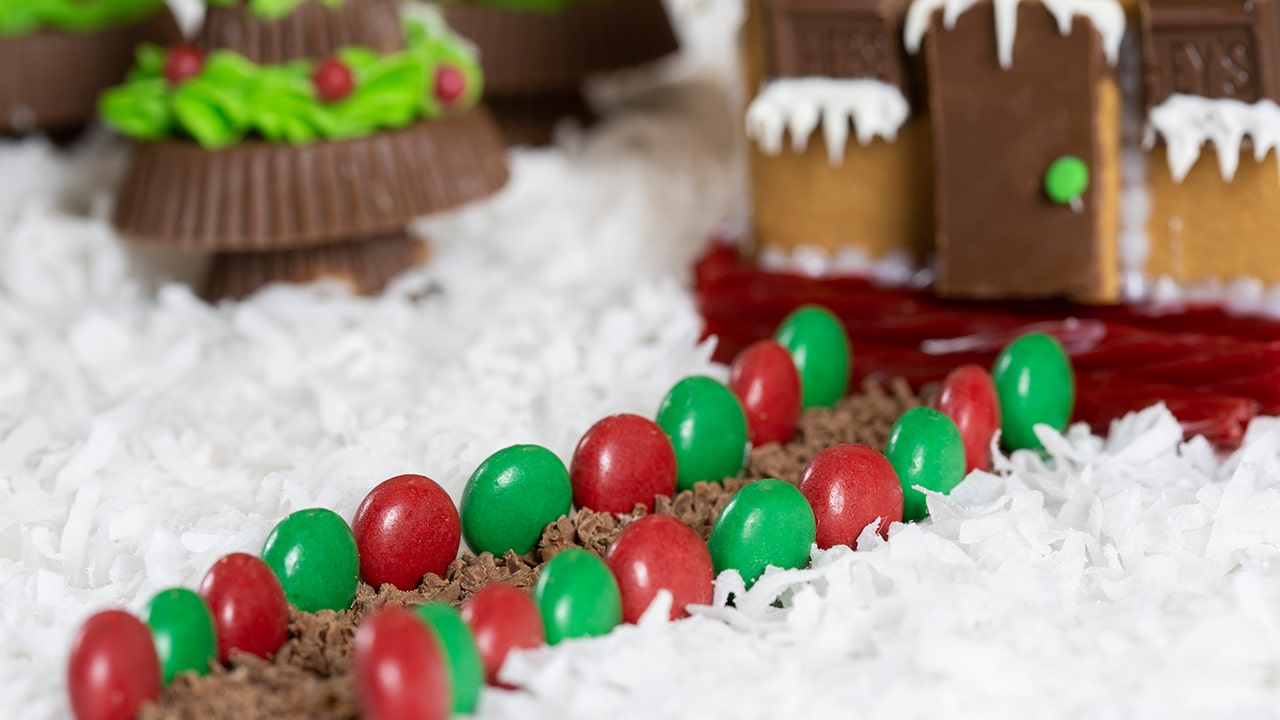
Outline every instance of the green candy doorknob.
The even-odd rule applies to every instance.
[[[1079,157],[1069,155],[1058,158],[1051,164],[1044,177],[1044,185],[1046,193],[1053,202],[1064,205],[1069,205],[1079,202],[1088,188],[1090,181],[1090,172],[1087,164]]]

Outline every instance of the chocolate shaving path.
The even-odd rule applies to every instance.
[[[236,653],[227,669],[217,665],[207,676],[179,675],[157,702],[144,707],[138,720],[354,720],[360,716],[351,671],[354,635],[360,619],[367,613],[387,605],[413,606],[435,601],[459,606],[480,588],[492,583],[505,583],[531,592],[543,563],[568,547],[583,548],[602,557],[625,525],[647,513],[639,504],[631,514],[617,516],[583,509],[547,525],[537,548],[527,556],[465,553],[451,564],[443,577],[428,574],[416,590],[402,591],[388,584],[376,589],[361,582],[353,607],[344,612],[322,611],[314,614],[291,610],[290,638],[271,661]],[[672,497],[658,496],[654,512],[678,517],[706,539],[718,514],[740,488],[762,477],[776,477],[796,484],[809,460],[823,449],[839,443],[858,442],[882,449],[893,423],[905,410],[922,404],[931,392],[918,397],[904,381],[894,380],[887,390],[872,384],[834,408],[805,411],[792,441],[784,445],[772,444],[753,449],[744,477],[717,483],[701,483]]]

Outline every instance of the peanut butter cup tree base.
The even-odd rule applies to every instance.
[[[222,150],[206,150],[192,142],[175,140],[139,144],[122,185],[113,219],[114,226],[129,240],[210,252],[263,252],[333,244],[355,238],[382,237],[399,233],[416,217],[449,210],[486,197],[501,189],[508,179],[503,138],[486,107],[477,107],[462,115],[417,124],[352,140],[319,142],[298,146],[250,140]]]
[[[314,247],[268,252],[219,253],[215,255],[202,291],[202,296],[211,302],[223,299],[242,299],[270,284],[280,282],[302,284],[328,280],[343,283],[355,294],[374,295],[380,292],[400,273],[427,260],[428,252],[426,244],[403,233],[377,239],[352,241]]]
[[[210,7],[197,42],[204,51],[231,50],[243,55],[255,63],[273,64],[331,56],[344,46],[362,46],[383,55],[399,51],[404,45],[399,10],[394,0],[347,0],[332,7],[316,0],[308,0],[283,17],[265,21],[244,4],[222,7]]]
[[[164,10],[146,21],[90,33],[78,33],[44,30],[21,36],[0,38],[0,135],[20,134],[38,130],[55,131],[75,131],[92,122],[96,115],[97,100],[102,91],[122,80],[134,62],[134,49],[141,42],[150,42],[165,45],[179,42],[181,33],[170,11]]]

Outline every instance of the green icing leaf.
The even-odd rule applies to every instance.
[[[305,60],[276,65],[258,65],[228,50],[210,53],[199,75],[173,87],[164,79],[165,50],[146,44],[137,50],[137,62],[125,83],[104,95],[100,108],[107,124],[125,134],[143,141],[165,137],[189,137],[208,149],[229,146],[251,135],[273,142],[300,144],[327,139],[342,139],[405,126],[417,120],[438,118],[446,112],[463,112],[478,102],[483,86],[480,66],[469,44],[453,36],[436,13],[413,12],[405,23],[406,50],[385,56],[364,47],[344,47],[335,54],[352,72],[355,88],[350,96],[333,104],[319,99],[312,78],[317,63]],[[438,69],[446,65],[460,69],[466,81],[465,96],[444,108],[435,98],[435,85]],[[228,5],[237,0],[215,0]]]
[[[162,139],[170,134],[173,122],[166,83],[162,79],[135,82],[107,90],[99,99],[99,112],[106,124],[119,132],[136,138],[149,140]]]
[[[184,83],[174,91],[172,99],[173,112],[182,126],[204,147],[217,148],[235,144],[242,138],[248,124],[248,107],[242,94],[224,88],[199,76]]]
[[[72,32],[91,32],[114,26],[136,23],[154,15],[163,7],[164,0],[0,0],[0,36],[12,36],[46,28]]]

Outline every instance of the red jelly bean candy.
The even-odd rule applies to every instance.
[[[979,366],[970,364],[955,369],[945,378],[938,402],[938,409],[954,421],[962,438],[966,460],[966,473],[977,469],[986,470],[991,467],[991,441],[1001,425],[1000,405],[997,390],[991,377],[986,370]]]
[[[434,632],[411,612],[402,608],[390,607],[379,610],[364,619],[356,633],[354,666],[357,691],[364,719],[373,720],[445,720],[452,712],[451,684],[448,665],[440,642]]]
[[[199,593],[209,607],[213,618],[218,640],[219,659],[225,663],[229,661],[231,651],[236,650],[267,658],[276,652],[288,638],[288,603],[281,583],[269,566],[257,557],[243,553],[233,553],[222,558],[210,568],[200,584]]]
[[[355,78],[350,68],[344,63],[338,59],[330,58],[319,62],[313,72],[312,79],[317,95],[323,102],[332,103],[340,101],[350,96],[355,89]]]
[[[122,610],[106,610],[91,616],[80,629],[73,643],[68,664],[67,681],[72,710],[77,720],[133,720],[142,704],[157,698],[161,688],[161,669],[150,629],[137,618]]]
[[[786,442],[791,439],[801,411],[802,395],[800,377],[790,353],[777,342],[768,340],[758,342],[744,349],[735,359],[731,367],[729,387],[740,400],[746,413],[753,447],[772,442]]]
[[[574,504],[581,508],[613,513],[630,513],[636,504],[642,504],[652,512],[656,495],[671,495],[676,491],[677,463],[674,449],[669,438],[655,422],[639,416],[622,414],[605,418],[594,425],[581,440],[572,458],[570,470]]]
[[[710,605],[713,594],[714,567],[708,548],[697,533],[682,521],[667,515],[648,515],[628,525],[618,536],[607,552],[606,563],[615,576],[621,592],[624,622],[636,623],[661,589],[669,590],[673,600],[669,616],[672,620],[686,617],[688,605]]]
[[[194,45],[183,44],[174,47],[168,51],[165,61],[164,74],[168,83],[175,86],[197,76],[202,72],[205,62],[204,53]]]
[[[361,576],[374,588],[389,583],[404,591],[415,589],[427,573],[444,576],[447,566],[457,557],[461,539],[461,523],[458,511],[448,493],[432,479],[418,475],[403,475],[384,481],[371,491],[358,508],[352,525],[359,551]]]
[[[884,455],[868,446],[856,444],[841,444],[829,448],[817,454],[805,469],[799,487],[813,510],[817,527],[816,543],[824,550],[840,544],[856,548],[857,538],[866,527],[879,519],[878,534],[887,537],[889,524],[903,520],[904,498],[897,472]]]
[[[472,629],[486,672],[486,680],[489,684],[503,686],[496,678],[511,650],[536,648],[542,645],[545,637],[542,619],[537,606],[529,595],[511,586],[500,584],[492,584],[482,588],[471,597],[462,608],[462,617]]]
[[[436,71],[435,95],[442,103],[451,104],[463,97],[467,90],[467,84],[466,77],[460,69],[449,65],[443,65]]]

